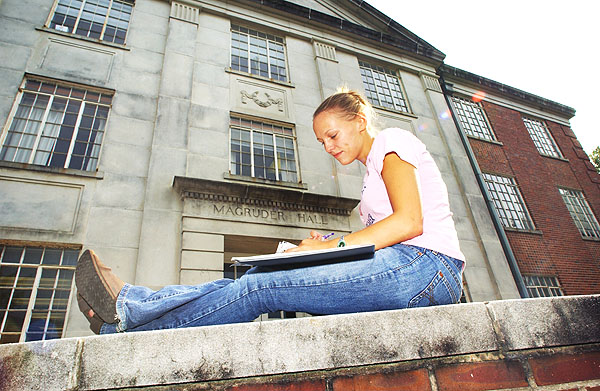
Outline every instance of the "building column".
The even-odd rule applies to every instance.
[[[452,171],[444,176],[449,190],[450,205],[453,212],[462,251],[466,255],[467,265],[464,273],[472,301],[483,301],[503,299],[521,298],[513,278],[502,246],[495,230],[484,199],[468,159],[467,153],[462,144],[456,127],[440,86],[437,75],[425,73],[421,73],[420,77],[429,104],[433,113],[437,114],[435,119],[441,140],[444,146],[446,155],[450,157],[448,170]],[[448,183],[449,178],[455,178],[455,183]]]
[[[334,93],[344,83],[336,56],[336,47],[319,41],[313,40],[313,47],[315,55],[315,63],[320,90],[322,100]],[[336,194],[340,196],[340,189],[337,166],[334,158],[330,158],[331,166],[331,175],[335,182]]]
[[[188,130],[193,81],[193,71],[196,47],[200,9],[189,5],[172,1],[161,76],[146,190],[135,283],[155,288],[168,284],[179,284],[181,253],[181,224],[182,202],[172,186],[173,178],[178,175],[185,175],[188,149]]]

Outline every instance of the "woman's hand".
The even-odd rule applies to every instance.
[[[336,242],[333,240],[323,240],[324,235],[316,231],[310,231],[310,238],[305,239],[296,247],[287,250],[284,252],[297,252],[323,249],[332,248],[336,247]]]
[[[324,236],[324,235],[317,231],[313,230],[311,230],[310,233],[310,239],[319,240],[321,240]]]

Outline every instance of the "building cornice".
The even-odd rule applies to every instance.
[[[524,91],[495,81],[475,74],[443,63],[438,69],[438,74],[443,77],[446,81],[459,80],[465,84],[476,85],[478,89],[482,90],[513,99],[525,104],[534,106],[538,108],[558,114],[562,117],[569,119],[575,115],[575,109],[570,107],[541,97]]]
[[[388,25],[394,34],[383,33],[338,17],[331,15],[300,5],[284,0],[244,0],[245,2],[287,13],[306,20],[311,23],[326,25],[339,31],[377,42],[391,48],[404,50],[412,54],[440,62],[444,61],[445,55],[441,52],[423,40],[410,33],[399,24],[395,22],[371,6],[364,2],[347,0],[349,4],[357,5],[360,10],[368,13],[377,17]]]
[[[443,62],[446,55],[373,7],[363,1],[349,0],[338,0],[346,3],[346,5],[366,14],[366,16],[387,27],[391,33],[384,33],[326,13],[284,0],[240,0],[239,3],[244,3],[253,8],[266,8],[276,12],[286,14],[310,24],[315,25],[325,26],[332,30],[373,42],[393,50],[401,50],[411,55],[439,63]],[[177,0],[177,3],[187,4],[198,7],[200,5],[194,0]],[[170,4],[174,0],[168,0]]]
[[[270,207],[285,210],[299,210],[311,212],[332,214],[336,215],[349,216],[358,203],[358,199],[347,198],[313,193],[299,189],[282,188],[277,186],[270,186],[252,183],[238,183],[230,181],[216,181],[197,178],[174,176],[173,186],[180,194],[182,198],[235,203],[255,206]]]

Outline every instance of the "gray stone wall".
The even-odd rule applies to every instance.
[[[308,230],[305,226],[278,227],[255,223],[198,219],[188,216],[180,193],[173,188],[174,176],[229,182],[229,114],[234,112],[288,123],[294,125],[303,191],[335,197],[358,198],[364,169],[358,162],[344,167],[325,153],[312,132],[312,112],[322,99],[342,84],[363,91],[358,59],[368,59],[399,70],[413,114],[378,110],[381,127],[396,126],[410,130],[426,143],[442,172],[449,189],[451,206],[468,264],[466,277],[473,301],[514,297],[518,295],[452,121],[442,116],[447,110],[434,72],[437,64],[358,37],[339,33],[323,25],[270,12],[268,8],[249,8],[241,2],[197,1],[183,4],[158,0],[136,0],[125,46],[106,44],[45,28],[54,3],[50,0],[3,0],[0,5],[0,124],[4,132],[20,84],[26,73],[113,90],[114,97],[100,156],[98,172],[90,173],[0,164],[0,210],[5,214],[0,229],[0,239],[70,244],[93,248],[124,280],[157,288],[166,284],[202,282],[222,275],[223,237],[228,234],[300,240]],[[281,36],[285,38],[289,83],[275,82],[230,70],[231,21]],[[65,336],[88,335],[86,322],[76,309],[70,311]],[[242,91],[262,97],[267,93],[283,103],[263,108],[243,95]],[[355,211],[335,231],[343,233],[362,227]]]
[[[309,378],[315,381],[347,377],[359,379],[366,374],[377,374],[385,379],[388,389],[404,389],[406,383],[394,373],[420,370],[442,389],[478,389],[483,388],[521,390],[528,386],[525,374],[507,375],[506,368],[532,358],[551,358],[554,382],[541,384],[571,383],[558,389],[573,389],[600,385],[598,366],[600,362],[600,296],[512,300],[296,319],[279,321],[129,333],[18,344],[0,345],[0,387],[11,391],[129,389],[191,389],[231,390],[248,383],[260,384],[265,388],[286,389],[294,382],[302,390],[326,390],[325,385],[308,387],[300,385]],[[454,386],[444,385],[443,368],[455,368]],[[534,377],[529,374],[529,388],[536,389]],[[505,381],[519,381],[512,389]],[[420,389],[430,389],[428,381]],[[570,371],[560,369],[569,364]],[[589,379],[589,383],[572,383]]]

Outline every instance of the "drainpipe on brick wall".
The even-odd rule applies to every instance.
[[[512,274],[520,294],[521,298],[529,298],[526,286],[524,282],[509,242],[485,183],[482,174],[463,128],[454,109],[454,107],[449,97],[453,93],[452,85],[446,83],[440,71],[440,81],[447,104],[451,111],[452,117],[459,134],[459,136],[467,154],[470,163],[492,219],[495,229],[499,237],[501,245],[506,257]]]

